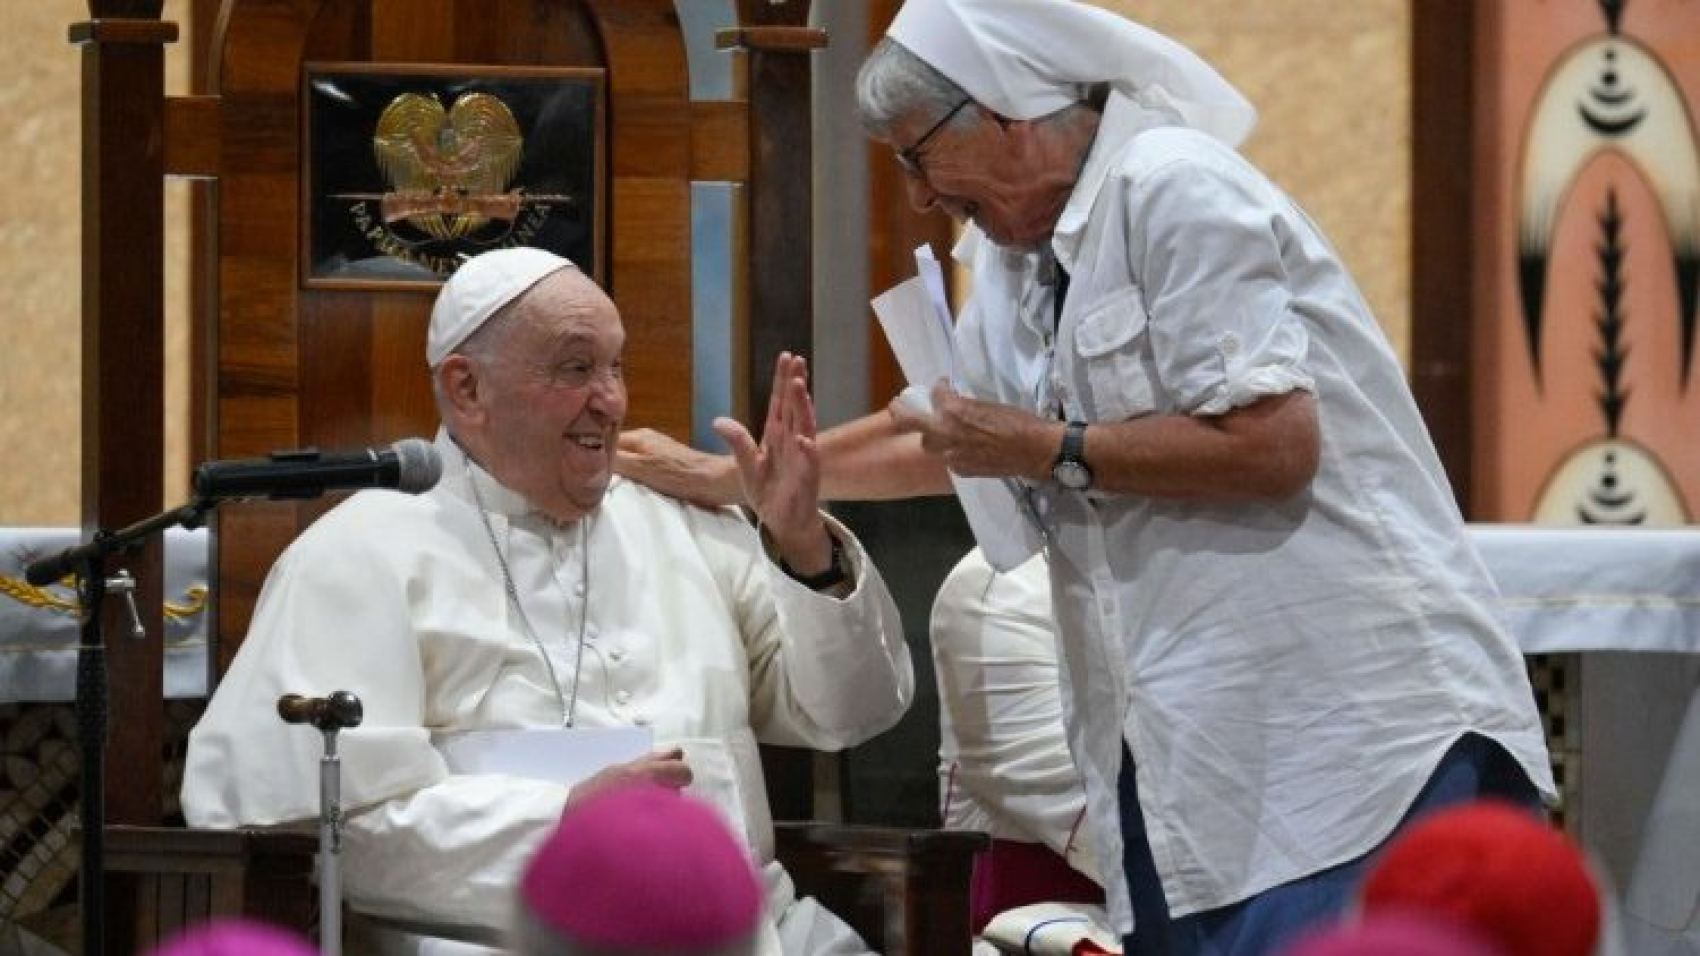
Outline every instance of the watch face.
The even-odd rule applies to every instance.
[[[1071,460],[1061,460],[1054,464],[1052,470],[1052,476],[1057,483],[1066,488],[1074,490],[1084,490],[1090,486],[1092,476],[1090,470],[1083,462]]]

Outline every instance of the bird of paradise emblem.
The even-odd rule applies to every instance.
[[[467,256],[484,249],[533,243],[555,208],[577,206],[572,196],[531,191],[517,182],[525,155],[526,139],[512,109],[500,97],[483,91],[462,92],[445,108],[446,95],[416,91],[397,94],[381,110],[371,132],[372,156],[387,188],[382,192],[334,192],[333,198],[348,202],[349,221],[362,239],[380,253],[424,267],[439,276],[449,276]]]
[[[522,159],[524,139],[511,111],[500,99],[484,92],[462,94],[447,111],[434,94],[406,93],[396,97],[380,115],[373,138],[374,155],[392,190],[382,197],[381,210],[385,223],[403,222],[436,240],[462,239],[477,233],[493,221],[512,222],[521,210],[521,191],[508,189]]]

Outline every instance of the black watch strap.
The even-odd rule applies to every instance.
[[[1085,463],[1085,441],[1086,423],[1078,421],[1071,421],[1066,424],[1057,460]]]
[[[1087,424],[1072,420],[1066,424],[1058,454],[1053,461],[1051,472],[1052,479],[1063,488],[1073,491],[1084,491],[1091,488],[1093,480],[1092,470],[1085,460],[1085,433]]]
[[[780,567],[789,577],[806,587],[816,591],[824,591],[847,581],[850,577],[842,545],[837,537],[829,534],[831,542],[831,556],[828,568],[816,575],[806,576],[795,571],[781,558]]]

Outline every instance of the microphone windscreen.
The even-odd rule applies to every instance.
[[[399,471],[396,489],[408,493],[420,493],[430,489],[438,483],[442,472],[442,464],[440,456],[433,444],[421,438],[406,438],[391,445],[397,456]]]

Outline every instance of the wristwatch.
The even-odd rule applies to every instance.
[[[807,576],[794,571],[782,558],[779,563],[782,571],[800,584],[815,591],[822,591],[835,587],[850,578],[842,543],[835,537],[829,534],[831,545],[830,563],[827,569],[815,575]]]
[[[1084,457],[1084,436],[1087,427],[1086,423],[1075,421],[1066,425],[1059,452],[1052,464],[1051,472],[1053,480],[1063,487],[1071,490],[1082,491],[1089,489],[1092,483],[1093,474]]]

